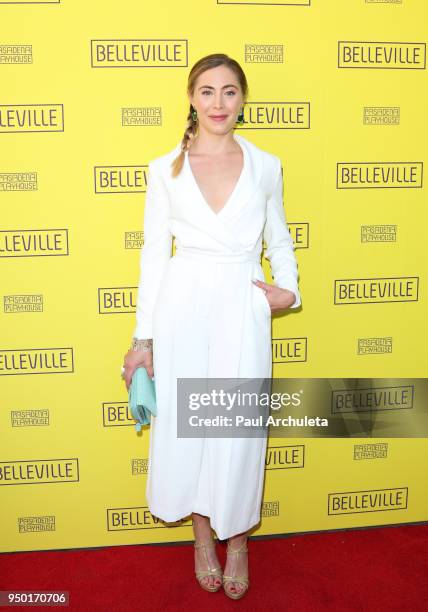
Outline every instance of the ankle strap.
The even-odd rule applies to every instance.
[[[246,543],[243,544],[240,548],[236,549],[232,549],[228,541],[227,552],[232,554],[235,553],[243,552],[247,552],[248,550]]]
[[[196,547],[194,548],[209,547],[214,547],[215,545],[214,539],[209,541],[195,541],[194,545]]]

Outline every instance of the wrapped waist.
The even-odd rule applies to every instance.
[[[256,263],[260,263],[261,253],[244,251],[232,252],[216,252],[199,249],[193,249],[189,247],[177,247],[174,257],[183,257],[203,261],[211,261],[217,263],[244,263],[249,262]]]

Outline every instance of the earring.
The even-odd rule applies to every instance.
[[[244,123],[244,115],[243,108],[237,118],[237,123],[241,125]]]
[[[198,121],[197,120],[197,112],[194,108],[191,112],[191,115],[194,122]]]

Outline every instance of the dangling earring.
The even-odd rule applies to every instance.
[[[191,112],[191,115],[194,122],[198,121],[197,120],[197,112],[194,108]]]
[[[244,115],[243,108],[237,118],[237,123],[241,125],[244,123]]]

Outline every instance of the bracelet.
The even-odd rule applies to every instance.
[[[153,347],[153,339],[138,339],[135,337],[133,337],[130,349],[134,351],[141,350],[146,352],[147,351],[152,351]]]

